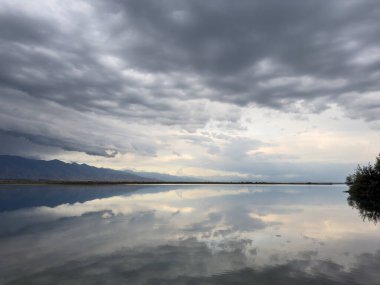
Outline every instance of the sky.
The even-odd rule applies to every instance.
[[[1,0],[0,9],[0,154],[85,163],[96,166],[221,179],[272,181],[344,181],[346,175],[353,171],[358,163],[369,163],[380,151],[380,2],[376,0],[305,1],[301,0],[276,1],[182,0],[66,0],[38,0],[34,1]]]

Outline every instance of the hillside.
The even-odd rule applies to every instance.
[[[170,182],[205,182],[205,180],[201,178],[197,177],[187,176],[179,176],[161,173],[153,172],[142,172],[144,171],[139,172],[130,170],[124,170],[125,173],[127,173],[135,175],[152,180]]]
[[[151,179],[120,171],[104,168],[99,168],[85,164],[67,163],[57,160],[53,160],[49,161],[24,158],[16,156],[0,155],[0,180],[51,180],[74,181],[154,181]]]

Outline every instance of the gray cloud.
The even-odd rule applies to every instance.
[[[361,118],[376,125],[379,121],[380,29],[378,22],[380,6],[377,0],[328,2],[293,0],[285,2],[273,1],[241,1],[237,4],[227,0],[197,1],[126,1],[82,0],[63,4],[58,1],[47,4],[43,2],[32,3],[5,1],[0,5],[0,76],[1,116],[0,131],[4,134],[28,140],[35,144],[107,157],[126,152],[155,155],[160,144],[136,129],[150,130],[153,125],[193,132],[214,121],[222,129],[245,130],[241,120],[241,107],[262,106],[289,112],[319,113],[335,104],[342,107],[349,118]],[[210,154],[228,153],[212,143],[202,142],[209,145],[208,150]]]
[[[94,110],[124,115],[135,106],[144,110],[169,112],[178,107],[165,99],[170,98],[185,100],[200,98],[242,105],[253,103],[283,109],[297,100],[309,102],[319,98],[325,98],[325,104],[336,103],[341,95],[348,92],[358,92],[357,97],[362,97],[361,93],[379,90],[378,76],[380,61],[378,48],[380,32],[377,22],[380,7],[376,1],[339,1],[329,2],[292,0],[285,3],[274,1],[241,1],[238,5],[229,1],[163,1],[111,1],[82,2],[87,7],[80,18],[74,9],[59,7],[63,12],[59,17],[28,13],[23,7],[15,6],[1,11],[0,20],[3,24],[0,33],[2,47],[1,58],[0,82],[3,86],[22,91],[32,96],[44,98],[82,110]],[[364,117],[365,106],[358,114]],[[367,117],[373,121],[379,117]],[[338,101],[348,108],[349,104]]]
[[[83,152],[88,154],[109,157],[115,156],[119,152],[132,152],[153,155],[155,154],[157,145],[149,138],[138,130],[134,130],[129,126],[122,124],[117,120],[112,120],[105,118],[101,118],[95,114],[80,112],[52,102],[48,100],[38,100],[23,93],[9,92],[2,90],[5,94],[10,96],[5,104],[0,106],[0,117],[1,121],[0,134],[7,137],[14,137],[8,139],[1,144],[2,148],[2,152],[13,149],[17,152],[17,145],[20,150],[25,146],[31,150],[46,152],[52,152],[54,148],[63,150]],[[35,147],[36,144],[47,147],[44,149]],[[8,146],[7,141],[16,145]]]
[[[228,176],[225,180],[223,176],[217,177],[218,180],[229,181],[266,181],[289,182],[293,181],[298,182],[314,182],[318,181],[331,182],[338,182],[343,183],[347,174],[356,168],[354,163],[336,163],[314,162],[314,163],[283,159],[279,156],[271,156],[263,155],[262,157],[250,156],[241,157],[237,160],[232,157],[228,158],[221,156],[221,158],[215,161],[206,161],[203,166],[222,171],[238,172],[245,175],[244,177],[234,176]]]
[[[36,153],[52,154],[56,154],[60,150],[53,147],[49,147],[43,146],[39,144],[34,143],[24,138],[15,136],[9,135],[3,132],[0,132],[0,154],[3,155],[14,154],[14,155],[30,157],[35,157]]]
[[[189,3],[185,1],[167,1],[160,3],[153,1],[112,1],[120,16],[118,40],[122,43],[116,49],[121,58],[127,58],[132,65],[147,72],[162,73],[180,73],[197,78],[206,91],[187,94],[190,97],[206,97],[213,100],[245,105],[252,103],[282,109],[292,108],[289,104],[301,100],[312,105],[303,105],[313,111],[323,108],[332,103],[340,103],[350,110],[350,105],[337,99],[347,92],[357,92],[357,98],[363,97],[361,93],[379,90],[378,76],[380,60],[378,47],[380,31],[377,22],[380,7],[376,1],[336,1],[328,3],[293,0],[282,3],[275,1],[241,1],[238,5],[229,1],[193,1]],[[356,110],[357,115],[376,121],[379,117],[366,117],[366,107]],[[318,109],[314,108],[313,102],[321,97],[325,102]],[[125,25],[133,28],[124,30]]]
[[[201,134],[192,134],[182,135],[181,139],[204,148],[210,156],[204,156],[197,160],[184,161],[182,165],[190,167],[202,167],[219,171],[233,173],[238,173],[241,175],[221,175],[208,177],[209,180],[222,181],[268,181],[287,182],[291,181],[306,182],[314,181],[337,182],[344,182],[346,175],[354,170],[357,164],[353,163],[311,162],[305,162],[297,156],[278,153],[265,153],[260,151],[260,147],[271,147],[276,145],[264,142],[250,137],[225,135],[211,132],[204,132]]]
[[[95,155],[109,157],[113,157],[119,152],[110,148],[106,150],[102,148],[92,147],[88,144],[86,145],[82,144],[78,144],[77,142],[64,139],[65,138],[55,138],[52,136],[45,136],[37,134],[23,133],[14,132],[10,131],[0,131],[0,134],[10,141],[10,143],[17,143],[13,147],[19,150],[20,145],[17,146],[18,143],[23,144],[26,142],[31,142],[26,144],[27,146],[33,148],[33,146],[37,145],[49,147],[57,147],[63,150],[70,151],[76,151],[83,152],[90,155]],[[25,140],[15,140],[15,138],[20,138]],[[3,141],[2,145],[5,143]],[[4,146],[7,148],[7,145]],[[44,152],[46,151],[44,148]]]

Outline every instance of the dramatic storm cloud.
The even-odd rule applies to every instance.
[[[221,0],[199,1],[95,0],[63,1],[47,0],[31,1],[5,0],[0,3],[0,153],[86,162],[101,166],[178,173],[189,175],[233,176],[268,179],[342,179],[345,172],[357,163],[372,159],[378,152],[380,117],[380,7],[378,0],[306,1],[301,0],[279,1],[233,1]]]

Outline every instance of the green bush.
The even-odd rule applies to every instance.
[[[349,187],[348,193],[363,196],[380,196],[380,153],[374,165],[369,164],[366,166],[358,166],[354,174],[349,175],[346,179],[346,183]]]
[[[367,219],[376,223],[380,221],[380,153],[374,165],[368,164],[368,166],[358,166],[354,174],[349,175],[346,179],[346,183],[349,187],[348,191],[349,195],[347,199],[349,205],[359,210],[360,215],[363,219],[363,220]]]

